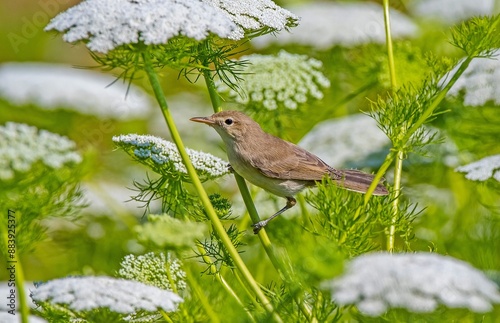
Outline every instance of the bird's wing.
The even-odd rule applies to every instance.
[[[327,174],[336,177],[336,171],[329,166],[318,157],[302,148],[293,144],[281,140],[273,142],[267,149],[260,150],[257,154],[252,156],[250,161],[251,165],[260,171],[264,175],[271,178],[299,180],[321,180]],[[342,177],[340,173],[339,178]]]

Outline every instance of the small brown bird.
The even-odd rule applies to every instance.
[[[287,199],[287,205],[270,217],[253,225],[255,235],[271,220],[295,205],[297,201],[292,197],[307,187],[313,186],[327,175],[331,178],[334,183],[340,187],[357,192],[365,193],[375,177],[357,170],[336,170],[328,165],[315,155],[298,146],[267,133],[262,130],[259,124],[243,113],[238,111],[223,111],[207,117],[194,117],[189,120],[206,124],[214,128],[222,138],[226,145],[229,162],[233,170],[248,181],[276,195]],[[375,195],[387,195],[388,191],[380,182],[373,193]]]

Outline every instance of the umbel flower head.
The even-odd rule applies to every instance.
[[[484,274],[467,263],[451,257],[430,253],[399,254],[381,253],[372,253],[357,257],[349,263],[344,274],[340,277],[325,283],[324,287],[332,290],[332,297],[336,303],[342,305],[355,304],[362,313],[371,316],[379,316],[390,308],[405,308],[409,311],[421,313],[432,312],[440,305],[452,308],[467,308],[474,312],[486,312],[491,310],[494,303],[500,303],[500,294],[495,283],[489,280]]]
[[[17,173],[26,173],[30,171],[34,165],[40,163],[51,169],[58,169],[69,164],[77,164],[81,162],[82,158],[76,151],[76,146],[74,142],[65,137],[50,132],[45,130],[40,130],[35,127],[23,124],[9,122],[3,126],[0,126],[0,167],[0,181],[13,179]]]
[[[49,23],[45,30],[55,30],[66,33],[63,38],[68,42],[84,41],[89,49],[96,52],[105,53],[123,45],[142,43],[146,45],[154,45],[165,44],[170,40],[178,36],[183,36],[198,41],[205,39],[211,34],[216,35],[221,38],[236,40],[243,38],[246,32],[258,31],[266,28],[270,31],[277,31],[294,25],[297,18],[289,12],[279,7],[270,0],[245,0],[241,1],[221,0],[217,1],[211,0],[86,0],[58,15]]]
[[[34,105],[45,110],[51,110],[62,109],[73,110],[82,114],[91,115],[103,118],[127,119],[147,117],[151,106],[151,102],[146,92],[131,84],[127,85],[117,82],[115,78],[95,71],[76,69],[66,65],[41,63],[11,63],[0,64],[0,96],[14,105]]]
[[[151,135],[147,135],[128,134],[113,137],[113,141],[117,146],[142,163],[150,167],[156,172],[174,179],[189,181],[186,168],[182,161],[177,149],[174,143]],[[210,154],[188,149],[186,149],[192,163],[202,181],[217,178],[229,173],[228,167],[228,163]]]
[[[186,289],[186,273],[182,270],[180,261],[174,258],[173,260],[170,254],[150,252],[146,254],[137,256],[130,254],[124,257],[120,264],[120,268],[118,271],[118,275],[123,278],[131,280],[134,280],[166,290],[176,290],[178,291]],[[170,284],[171,280],[175,285],[174,289]]]
[[[139,311],[152,312],[163,310],[167,312],[171,312],[176,310],[178,306],[183,300],[175,293],[135,281],[120,279],[109,277],[90,277],[72,277],[52,280],[38,286],[31,294],[31,298],[37,303],[47,302],[54,305],[62,305],[75,312],[83,312],[106,308],[113,312],[123,314],[133,314]]]
[[[477,181],[485,181],[492,178],[500,182],[500,155],[492,155],[494,156],[489,156],[475,162],[456,168],[456,171],[466,173],[465,177],[470,180]]]
[[[220,92],[227,92],[230,98],[238,102],[256,110],[262,107],[268,110],[274,110],[279,108],[296,109],[301,105],[307,102],[310,98],[319,99],[323,98],[323,94],[321,90],[330,86],[330,82],[319,70],[322,66],[322,62],[304,55],[292,54],[285,51],[280,51],[276,56],[254,54],[241,57],[239,61],[245,61],[249,63],[239,72],[244,76],[239,85],[242,95],[225,84],[221,83],[217,86]]]

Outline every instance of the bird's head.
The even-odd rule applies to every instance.
[[[230,141],[238,140],[243,138],[251,132],[254,131],[262,131],[258,123],[243,113],[238,111],[223,111],[214,114],[208,117],[194,117],[190,119],[192,121],[206,124],[214,128],[219,134],[225,142]]]

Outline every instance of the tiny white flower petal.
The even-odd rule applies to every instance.
[[[489,178],[493,178],[500,182],[500,155],[494,155],[492,156],[486,157],[478,161],[462,166],[456,168],[455,171],[460,172],[466,173],[465,177],[470,180],[479,181],[485,181],[489,179]]]
[[[439,304],[453,308],[467,308],[475,312],[486,312],[492,309],[492,304],[500,302],[500,293],[496,285],[486,277],[483,273],[466,263],[453,258],[431,253],[399,254],[377,253],[363,255],[355,258],[348,264],[345,272],[342,276],[324,283],[323,287],[332,290],[332,297],[337,304],[342,305],[355,304],[364,314],[372,316],[378,316],[390,308],[404,308],[413,312],[430,312],[436,309]]]
[[[153,312],[161,309],[168,312],[176,310],[178,305],[183,300],[177,294],[152,286],[146,285],[140,282],[108,277],[70,277],[72,278],[55,279],[42,284],[32,291],[31,297],[36,301],[47,302],[55,304],[63,304],[76,311],[87,311],[102,308],[107,308],[111,311],[124,314],[132,314],[138,311],[144,311]]]
[[[122,120],[136,118],[146,118],[152,106],[152,101],[144,91],[136,86],[116,82],[116,77],[88,70],[76,69],[66,65],[42,63],[5,63],[0,66],[0,96],[14,105],[35,105],[41,109],[50,110],[62,109],[73,110],[83,114],[92,115],[102,118],[114,118]]]

